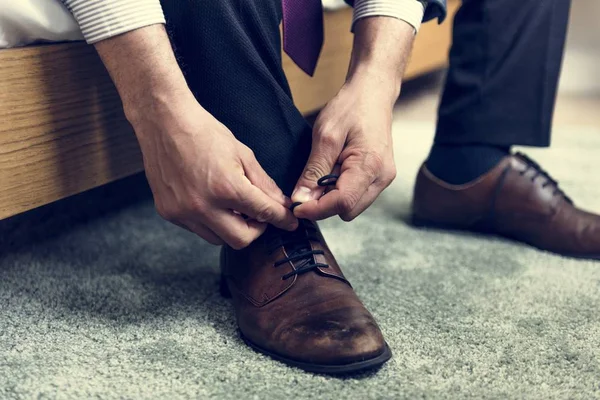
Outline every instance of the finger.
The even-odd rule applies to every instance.
[[[295,187],[292,197],[292,202],[304,203],[309,201],[318,199],[323,193],[325,189],[318,185],[318,180],[322,177],[331,173],[342,151],[344,143],[336,138],[341,135],[336,135],[335,132],[322,131],[317,124],[313,136],[314,139],[310,155],[306,165]]]
[[[371,176],[357,167],[353,167],[345,170],[341,173],[336,185],[336,189],[327,193],[317,200],[313,200],[298,206],[294,209],[294,215],[299,218],[303,218],[313,220],[319,220],[328,218],[334,215],[340,215],[350,213],[356,206],[374,180]]]
[[[249,153],[243,161],[244,163],[244,172],[249,181],[255,186],[261,190],[275,201],[288,209],[292,203],[289,197],[285,196],[281,189],[277,185],[273,179],[269,176],[256,159],[253,153],[250,150]]]
[[[205,226],[201,224],[190,221],[184,222],[171,222],[176,225],[189,231],[199,236],[206,241],[214,245],[223,245],[224,241],[220,238],[211,230]]]
[[[366,210],[388,186],[392,183],[396,176],[396,170],[394,165],[392,164],[387,170],[370,185],[366,192],[354,208],[354,209],[347,213],[341,214],[340,218],[345,221],[351,221]]]
[[[245,220],[240,216],[233,213],[227,210],[219,210],[210,215],[207,226],[232,248],[238,250],[246,247],[263,234],[267,227],[267,224],[252,220]]]
[[[381,193],[385,187],[379,186],[375,183],[369,187],[365,193],[355,206],[350,212],[346,213],[340,214],[340,218],[346,222],[351,221],[368,209]]]
[[[292,231],[298,227],[298,220],[290,210],[274,200],[260,189],[250,183],[246,179],[240,192],[241,196],[237,199],[235,204],[231,204],[230,207],[261,223],[269,223],[281,229]]]

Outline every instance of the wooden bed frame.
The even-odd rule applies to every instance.
[[[141,155],[134,135],[122,112],[120,101],[115,89],[93,48],[82,43],[64,43],[4,50],[0,50],[0,219],[5,218],[144,170]],[[317,111],[337,92],[345,77],[353,37],[349,32],[351,9],[326,13],[326,41],[315,77],[311,79],[305,75],[285,56],[284,67],[290,82],[296,103],[301,111],[307,114]],[[451,22],[439,26],[433,22],[424,25],[416,40],[413,56],[406,74],[406,80],[444,67],[451,38]],[[450,4],[450,20],[458,5],[457,0]]]

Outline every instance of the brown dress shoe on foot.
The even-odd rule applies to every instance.
[[[311,372],[335,374],[351,373],[380,366],[391,358],[391,353],[374,318],[365,308],[342,273],[315,223],[301,219],[299,228],[293,232],[286,232],[270,227],[264,235],[245,249],[237,251],[229,247],[223,247],[221,255],[221,266],[223,277],[221,289],[224,295],[231,295],[240,331],[245,342],[254,349],[285,363]]]
[[[505,157],[496,167],[472,182],[462,185],[450,185],[437,178],[423,165],[418,175],[414,193],[413,206],[413,223],[418,226],[429,226],[450,229],[461,229],[496,234],[526,243],[540,249],[567,256],[581,258],[600,259],[600,216],[583,211],[575,207],[571,199],[560,190],[557,183],[535,162],[522,153]]]

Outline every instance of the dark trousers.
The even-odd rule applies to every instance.
[[[440,107],[436,143],[462,143],[491,144],[503,146],[517,145],[546,146],[550,144],[551,125],[565,41],[570,5],[570,0],[463,0],[463,5],[456,15],[454,25],[453,44],[450,55],[450,66]]]
[[[290,91],[281,63],[279,24],[281,20],[281,0],[164,0],[163,5],[169,33],[177,56],[191,89],[202,106],[229,128],[238,139],[253,149],[260,164],[282,189],[289,195],[301,173],[310,151],[311,129],[293,103]],[[478,143],[544,145],[549,143],[550,125],[562,55],[569,8],[569,0],[466,0],[456,18],[450,70],[440,110],[439,125],[436,140],[440,142],[473,142]]]
[[[290,195],[304,167],[310,151],[312,129],[294,105],[289,87],[282,67],[279,25],[281,18],[281,0],[164,0],[162,4],[167,21],[167,26],[176,54],[184,72],[189,86],[202,106],[232,131],[236,138],[251,148],[260,164],[286,194]]]

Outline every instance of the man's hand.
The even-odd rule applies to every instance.
[[[251,150],[235,139],[232,133],[191,98],[178,100],[168,105],[164,112],[156,110],[138,121],[132,121],[138,136],[144,159],[145,170],[153,193],[157,210],[162,217],[197,234],[209,242],[215,244],[227,243],[236,250],[245,247],[261,235],[269,223],[283,229],[294,230],[297,226],[297,220],[288,209],[290,202],[259,164]],[[250,218],[245,219],[239,214],[244,214]]]
[[[333,215],[339,215],[344,221],[350,221],[363,212],[392,181],[396,174],[392,148],[391,123],[393,102],[380,91],[365,83],[355,81],[344,86],[335,98],[326,106],[317,119],[313,131],[313,146],[307,165],[301,178],[298,183],[298,190],[294,195],[292,200],[304,202],[294,210],[297,217],[315,220],[327,218]],[[335,190],[331,190],[325,196],[320,197],[324,189],[315,184],[318,179],[334,171],[340,174]],[[300,200],[300,194],[306,193],[318,201]],[[383,90],[390,91],[384,86]]]
[[[188,87],[176,62],[163,26],[156,25],[144,28],[100,42],[96,46],[119,91],[127,117],[135,130],[143,155],[146,174],[153,192],[157,211],[166,219],[195,233],[213,244],[226,243],[236,249],[244,248],[261,235],[269,223],[283,229],[294,230],[299,222],[288,209],[290,202],[259,164],[250,149],[235,139],[231,132],[198,104]]]
[[[414,38],[414,28],[405,22],[391,18],[379,17],[359,20],[355,28],[355,42],[347,81],[335,98],[331,100],[320,114],[314,126],[312,150],[308,162],[292,196],[292,201],[304,203],[293,210],[296,217],[314,220],[324,219],[337,214],[346,222],[353,219],[367,209],[378,196],[393,180],[396,174],[392,149],[391,126],[393,106],[399,94],[401,80]],[[340,175],[335,188],[323,194],[324,188],[317,186],[318,179],[333,172]]]

